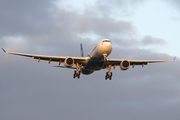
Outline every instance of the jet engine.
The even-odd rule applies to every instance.
[[[130,62],[126,60],[125,60],[121,62],[120,65],[121,70],[127,70],[130,66]]]
[[[64,62],[64,66],[67,67],[72,67],[74,63],[74,59],[73,59],[69,57],[67,57]]]

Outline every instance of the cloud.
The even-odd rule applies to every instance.
[[[169,5],[173,5],[171,6],[178,8],[179,10],[180,1],[178,0],[173,0],[169,1],[167,0],[163,0],[166,2],[171,4]]]
[[[24,43],[23,45],[26,49],[25,53],[28,50],[36,50],[41,51],[47,47],[54,51],[63,51],[64,47],[59,48],[59,45],[66,46],[68,45],[67,42],[61,42],[64,41],[71,41],[72,44],[76,44],[77,40],[84,41],[80,34],[86,34],[93,33],[99,36],[97,40],[104,38],[109,38],[115,34],[123,35],[124,34],[134,34],[134,26],[129,22],[121,20],[115,20],[111,18],[103,19],[105,18],[99,18],[95,13],[90,11],[87,9],[82,15],[77,12],[72,11],[68,11],[62,7],[60,8],[48,0],[43,2],[40,0],[35,2],[34,1],[28,2],[22,2],[23,6],[21,8],[18,0],[14,4],[8,1],[3,1],[1,5],[2,5],[1,10],[2,14],[0,14],[3,19],[0,23],[3,29],[1,29],[0,34],[0,38],[2,42],[2,46],[6,46],[8,48],[13,48],[14,44],[8,43],[7,38],[13,39],[17,43],[20,36]],[[89,41],[94,36],[87,38]],[[49,50],[44,52],[47,54]],[[20,48],[19,46],[15,48]],[[23,50],[20,49],[16,51]],[[71,52],[73,51],[69,51],[69,53]]]
[[[145,45],[161,45],[166,43],[165,40],[157,38],[154,38],[150,36],[145,36],[142,40],[142,44]]]
[[[98,11],[102,17],[106,18],[108,17],[112,17],[116,19],[119,19],[119,17],[123,17],[129,15],[131,15],[133,13],[133,9],[135,9],[138,5],[138,4],[143,2],[143,0],[128,0],[130,1],[122,0],[114,0],[110,1],[106,0],[100,0],[99,2],[98,0],[95,6],[96,10],[98,10]]]
[[[0,35],[10,35],[8,34],[15,35],[19,35],[23,34],[27,35],[27,33],[30,34],[36,34],[39,30],[38,28],[43,26],[48,23],[44,23],[49,19],[47,14],[53,5],[52,4],[49,0],[43,0],[45,1],[40,0],[34,1],[24,1],[20,0],[12,1],[6,0],[1,0],[0,11],[1,22],[0,23],[2,29],[0,31]]]
[[[115,44],[116,47],[133,48],[142,48],[151,49],[153,47],[162,47],[168,43],[164,40],[160,38],[153,37],[149,35],[138,39],[139,38],[131,37],[133,38],[129,37],[128,38],[126,37],[113,37],[112,39]]]
[[[53,64],[48,65],[47,62],[42,62],[38,63],[32,59],[0,53],[1,57],[1,61],[0,66],[5,69],[0,69],[1,75],[0,77],[1,81],[1,94],[2,98],[0,102],[3,105],[0,110],[3,118],[10,119],[13,117],[14,119],[23,118],[32,119],[39,118],[46,119],[53,118],[70,119],[75,118],[92,119],[99,118],[97,119],[119,118],[130,119],[134,118],[141,119],[148,117],[148,119],[154,119],[159,118],[161,119],[178,118],[179,113],[175,112],[179,110],[179,77],[179,58],[177,61],[169,63],[150,64],[142,69],[139,65],[126,71],[120,71],[119,66],[113,71],[113,81],[105,81],[104,78],[106,70],[102,70],[101,72],[96,72],[89,76],[81,76],[81,80],[73,79],[72,77],[73,71],[68,69],[59,69],[51,67]],[[150,59],[171,58],[171,56],[153,53],[149,51],[138,50],[118,49],[117,48],[113,50],[112,58],[117,57],[117,55],[122,55],[122,59],[130,55],[134,55],[133,59]]]

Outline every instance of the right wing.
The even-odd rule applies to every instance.
[[[38,62],[43,61],[48,61],[48,63],[53,62],[59,63],[60,66],[61,63],[65,63],[64,62],[67,57],[63,56],[51,56],[41,55],[29,54],[19,53],[13,52],[9,52],[5,51],[2,47],[2,50],[6,53],[16,55],[28,57],[32,57],[36,60],[38,60]],[[74,59],[74,65],[75,67],[77,63],[82,66],[84,66],[87,62],[89,58],[90,57],[72,57],[70,58]]]

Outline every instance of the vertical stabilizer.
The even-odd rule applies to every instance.
[[[2,47],[1,49],[6,53],[6,52]]]
[[[81,52],[81,57],[84,57],[84,55],[82,43],[80,44]]]

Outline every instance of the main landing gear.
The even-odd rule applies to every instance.
[[[112,72],[106,72],[105,80],[107,80],[109,78],[110,81],[112,78]]]
[[[112,78],[112,72],[110,72],[111,70],[111,65],[109,65],[108,68],[108,72],[106,72],[105,80],[109,79],[110,81]]]
[[[79,80],[80,76],[80,71],[74,71],[74,73],[73,77],[76,78],[76,76]]]
[[[80,71],[78,71],[79,69],[79,64],[77,63],[76,67],[76,71],[74,71],[74,73],[73,77],[76,78],[76,76],[79,80],[80,76]]]

